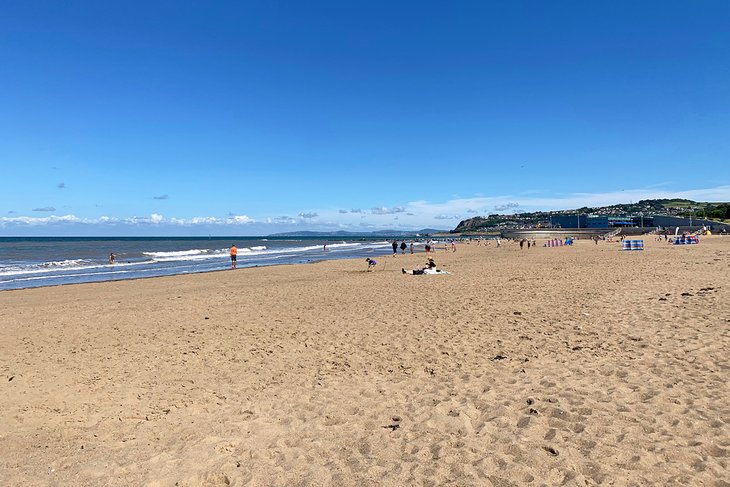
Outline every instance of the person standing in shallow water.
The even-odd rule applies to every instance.
[[[237,251],[235,244],[232,244],[231,248],[230,249],[231,269],[236,269]]]
[[[116,257],[114,253],[112,251],[109,256],[109,264],[113,264],[115,263],[115,259]]]

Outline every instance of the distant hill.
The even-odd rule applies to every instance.
[[[417,234],[422,236],[448,232],[448,230],[442,230],[427,228],[415,231],[393,230],[381,230],[369,232],[359,232],[339,231],[327,232],[305,231],[299,231],[279,233],[268,235],[270,237],[306,237],[310,238],[321,237],[334,237],[338,238],[357,237],[399,237],[414,236]]]
[[[451,233],[459,233],[482,232],[498,228],[534,226],[547,223],[554,216],[577,215],[582,214],[608,216],[637,216],[641,213],[645,216],[662,215],[703,218],[721,221],[730,221],[730,203],[726,202],[717,203],[705,202],[698,202],[686,199],[653,199],[639,201],[635,203],[622,204],[600,207],[584,207],[576,209],[541,212],[530,212],[504,215],[500,214],[492,214],[485,216],[479,216],[461,221]]]

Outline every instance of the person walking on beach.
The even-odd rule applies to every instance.
[[[395,256],[397,254],[398,244],[396,240],[395,239],[392,243],[393,255]]]
[[[231,248],[230,249],[231,269],[236,269],[237,251],[235,244],[232,244]]]
[[[520,249],[524,249],[523,248],[525,242],[525,239],[521,239],[519,243]]]
[[[407,247],[407,243],[406,245],[405,241],[402,241],[400,247],[402,254],[405,255],[405,251]]]
[[[114,253],[110,253],[108,260],[109,260],[109,264],[111,265],[115,263],[115,259],[116,257]]]
[[[414,244],[412,240],[410,243],[410,253],[413,254],[414,252]]]

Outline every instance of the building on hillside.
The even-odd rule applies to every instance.
[[[550,220],[550,224],[554,227],[567,228],[586,228],[587,214],[581,214],[579,215],[557,215],[551,216]]]
[[[647,228],[658,227],[686,227],[693,226],[697,227],[705,226],[710,229],[714,229],[726,227],[730,229],[730,226],[711,220],[696,218],[688,218],[660,215],[643,216],[639,215],[630,216],[626,215],[622,216],[592,215],[580,214],[582,215],[555,215],[550,218],[549,227],[562,228],[577,228],[600,229],[628,228],[641,227]]]
[[[651,217],[634,216],[616,216],[592,215],[587,218],[587,228],[615,228],[638,227],[648,227],[653,226],[652,219]]]
[[[730,228],[730,225],[724,224],[720,222],[698,218],[689,218],[661,215],[655,215],[653,218],[653,225],[659,227],[665,228],[678,227],[690,227],[705,226],[711,230],[725,228]]]

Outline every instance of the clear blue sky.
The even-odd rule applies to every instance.
[[[221,2],[36,2],[5,2],[0,22],[0,235],[53,234],[261,234],[298,229],[453,228],[459,220],[479,214],[624,202],[641,198],[677,196],[703,200],[730,200],[730,1],[688,1],[316,2],[243,1]]]

